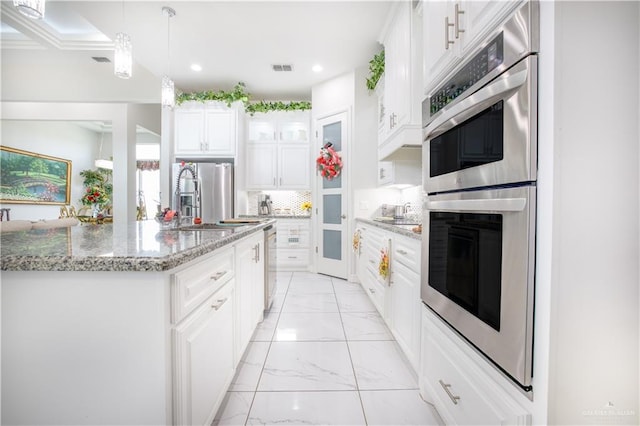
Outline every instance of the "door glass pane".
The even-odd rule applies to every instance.
[[[341,224],[341,217],[340,217],[342,209],[341,206],[341,195],[335,194],[330,195],[323,195],[323,223],[328,224]]]
[[[342,186],[342,172],[341,174],[331,180],[330,180],[323,178],[323,189],[330,189],[341,188]]]
[[[342,257],[341,252],[341,231],[331,230],[323,230],[323,257],[337,260],[341,260]]]
[[[323,126],[323,145],[328,142],[332,142],[334,151],[342,151],[341,128],[342,122],[338,121],[338,122],[333,123]]]

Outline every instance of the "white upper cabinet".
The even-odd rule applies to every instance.
[[[247,189],[254,190],[277,189],[310,189],[311,164],[309,149],[310,125],[310,116],[308,111],[303,112],[289,112],[257,113],[253,116],[248,118],[248,137],[246,165],[246,177]]]
[[[385,48],[385,72],[380,81],[381,87],[376,89],[379,99],[378,113],[379,127],[379,138],[378,143],[379,159],[384,159],[403,146],[408,145],[421,145],[421,105],[422,97],[420,88],[422,75],[420,71],[421,59],[420,43],[415,42],[421,39],[421,23],[413,9],[412,2],[396,2],[394,8],[381,40]]]
[[[423,1],[423,8],[423,69],[424,93],[428,94],[438,88],[445,78],[462,59],[472,52],[486,36],[510,15],[523,1],[519,0],[495,1],[458,0],[454,1]]]
[[[176,156],[205,157],[234,157],[236,152],[237,118],[238,114],[236,109],[216,104],[191,104],[184,107],[175,108],[175,126],[174,152]]]

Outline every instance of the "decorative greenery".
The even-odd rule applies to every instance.
[[[369,63],[370,76],[366,80],[366,85],[368,89],[372,91],[375,90],[377,84],[380,78],[385,70],[385,52],[383,49],[380,53],[376,54],[373,58]]]
[[[311,103],[306,101],[294,101],[285,103],[280,101],[274,102],[261,101],[245,105],[245,111],[252,115],[257,112],[282,111],[308,110],[311,109]]]
[[[230,107],[233,102],[240,101],[246,106],[249,101],[249,94],[245,92],[245,84],[242,82],[238,82],[232,92],[227,92],[220,90],[216,92],[212,90],[202,92],[182,93],[177,96],[176,102],[178,105],[187,101],[197,101],[201,102],[212,101],[221,101],[226,103]]]
[[[273,102],[264,101],[250,102],[250,94],[245,91],[245,83],[239,81],[231,92],[227,92],[223,90],[215,91],[211,90],[200,92],[182,93],[177,96],[176,103],[179,105],[184,102],[191,101],[205,102],[210,101],[219,101],[224,102],[230,107],[232,103],[239,101],[243,103],[246,112],[252,115],[258,112],[307,110],[311,109],[311,103],[306,101],[280,102],[281,101]]]

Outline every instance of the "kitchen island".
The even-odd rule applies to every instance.
[[[210,424],[230,382],[255,326],[262,319],[264,291],[264,229],[271,221],[219,230],[163,230],[153,221],[131,223],[121,228],[110,224],[7,233],[1,235],[2,349],[2,424]]]

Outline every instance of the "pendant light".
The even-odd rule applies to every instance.
[[[102,158],[102,151],[104,135],[104,123],[102,126],[101,133],[99,150],[98,159],[95,160],[94,164],[96,168],[99,168],[113,170],[113,161],[111,160],[107,160]]]
[[[45,11],[45,0],[14,0],[13,3],[16,8],[24,15],[30,18],[35,19],[43,19]]]
[[[131,37],[127,34],[123,32],[116,33],[115,43],[114,64],[114,73],[118,78],[129,79],[132,75],[132,46]],[[124,0],[122,3],[122,14],[123,28],[125,23],[124,12]]]
[[[176,15],[175,10],[166,6],[162,8],[163,15],[164,13],[167,17],[167,72],[162,78],[162,93],[161,91],[162,106],[165,107],[173,108],[175,104],[175,90],[174,83],[169,76],[170,60],[170,19]]]

